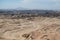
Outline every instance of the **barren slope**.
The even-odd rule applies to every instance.
[[[34,17],[36,18],[28,19],[29,18],[21,19],[0,19],[0,40],[60,40],[60,19],[55,18],[43,17]]]

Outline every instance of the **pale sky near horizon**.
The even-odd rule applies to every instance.
[[[14,9],[20,7],[31,9],[55,9],[60,10],[60,0],[0,0],[0,9]]]

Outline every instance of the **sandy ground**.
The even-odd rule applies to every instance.
[[[29,18],[21,19],[0,19],[0,40],[60,40],[60,19],[56,18],[42,17],[34,17],[36,18],[28,19]]]

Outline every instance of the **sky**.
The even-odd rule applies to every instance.
[[[57,9],[55,10],[60,10],[60,0],[0,0],[0,9],[13,9],[21,7],[23,8],[34,9],[44,9],[53,10]]]

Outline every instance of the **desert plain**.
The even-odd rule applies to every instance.
[[[0,40],[60,40],[60,19],[56,17],[33,17],[31,18],[24,18],[20,19],[22,18],[18,19],[4,19],[6,18],[0,19]]]

